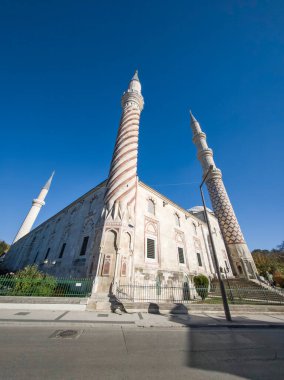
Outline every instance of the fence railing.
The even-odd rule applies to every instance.
[[[167,286],[159,284],[128,284],[126,285],[116,285],[115,292],[116,292],[116,296],[120,301],[139,302],[171,302],[186,303],[191,301],[197,298],[197,293],[195,288],[191,288],[188,286]],[[200,293],[205,297],[208,292],[208,288],[200,288]]]
[[[208,303],[215,304],[222,303],[221,294],[219,288],[214,288],[194,287],[187,284],[172,286],[168,286],[160,284],[133,284],[121,285],[117,284],[115,290],[116,297],[122,302],[144,302],[167,303]],[[284,304],[284,289],[276,288],[268,289],[260,286],[258,287],[240,287],[233,286],[225,288],[229,304]]]
[[[53,297],[86,297],[90,295],[92,290],[93,280],[89,278],[72,279],[66,278],[55,278],[48,276],[45,278],[40,278],[18,277],[15,275],[7,275],[3,276],[0,276],[0,296],[30,296]]]
[[[234,304],[284,304],[284,289],[277,288],[273,288],[269,289],[262,287],[257,288],[255,287],[231,287],[229,288],[225,288],[227,296],[229,303]],[[221,299],[221,295],[219,291],[209,292],[209,302],[213,303]]]

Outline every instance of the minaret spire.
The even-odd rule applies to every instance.
[[[54,170],[52,174],[40,192],[37,198],[33,200],[31,209],[30,210],[27,215],[18,232],[13,242],[14,243],[28,233],[29,233],[38,215],[41,208],[45,203],[44,201],[48,192],[50,188],[53,177],[55,173],[55,171]]]
[[[51,183],[55,173],[55,171],[53,171],[50,177],[43,188],[47,190],[51,189],[50,188]]]
[[[140,82],[139,79],[138,74],[138,70],[136,70],[132,78],[132,80],[136,80]]]
[[[202,166],[203,172],[203,176],[206,174],[210,166],[213,165],[213,169],[206,181],[206,183],[214,212],[218,220],[233,268],[233,272],[240,277],[255,278],[256,268],[250,252],[245,241],[228,195],[223,182],[221,170],[216,167],[213,157],[213,151],[207,146],[206,135],[202,130],[199,124],[190,111],[190,117],[191,121],[190,125],[193,133],[193,141],[197,148],[198,155],[197,156]]]

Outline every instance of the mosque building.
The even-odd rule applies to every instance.
[[[90,277],[94,279],[93,293],[99,295],[106,294],[112,284],[155,283],[157,277],[166,284],[188,281],[191,285],[194,275],[203,274],[211,278],[216,277],[216,269],[203,207],[199,206],[186,210],[140,180],[137,175],[138,140],[141,111],[145,106],[137,71],[122,96],[122,114],[110,167],[108,178],[37,227],[32,229],[34,223],[51,185],[53,174],[34,202],[3,262],[10,271],[16,271],[28,265],[37,264],[40,270],[58,277],[68,277],[77,278]],[[241,277],[253,280],[257,271],[250,252],[245,241],[223,182],[221,171],[216,167],[211,149],[207,145],[206,136],[197,120],[190,114],[193,139],[203,171],[203,176],[214,166],[205,180],[214,211],[208,209],[208,213],[219,264],[227,273],[228,277]]]

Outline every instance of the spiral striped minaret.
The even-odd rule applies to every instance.
[[[239,224],[225,187],[223,182],[221,170],[216,167],[213,156],[213,151],[207,145],[206,135],[202,130],[198,122],[190,112],[191,122],[191,127],[193,134],[193,141],[197,148],[198,154],[198,158],[202,166],[203,171],[203,175],[206,175],[210,166],[213,166],[213,170],[209,175],[206,182],[214,213],[217,218],[227,249],[233,268],[234,273],[239,276],[245,276],[249,278],[254,278],[257,271],[251,254],[246,243]]]
[[[108,215],[113,215],[128,209],[129,212],[133,211],[134,207],[136,191],[137,173],[138,141],[140,114],[143,108],[144,102],[141,92],[141,85],[138,76],[137,70],[129,84],[127,91],[123,94],[121,104],[123,109],[113,155],[111,163],[105,196],[105,204]]]

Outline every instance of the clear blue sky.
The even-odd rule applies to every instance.
[[[139,71],[145,103],[141,120],[139,150],[139,178],[187,209],[201,203],[198,188],[201,172],[189,126],[189,108],[200,122],[214,151],[216,164],[223,172],[224,181],[246,239],[250,248],[273,248],[284,239],[283,167],[284,113],[284,1],[216,1],[208,0],[142,1],[2,0],[0,4],[0,60],[1,190],[0,205],[1,209],[0,238],[11,242],[31,204],[54,168],[56,173],[45,207],[41,211],[37,224],[42,222],[107,177],[120,115],[120,99],[136,67]]]

